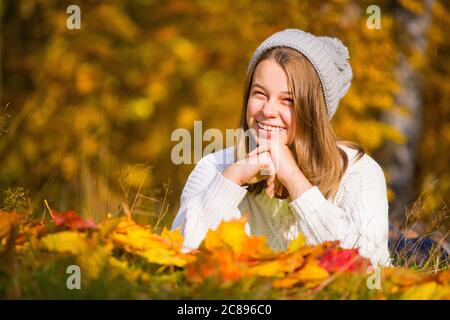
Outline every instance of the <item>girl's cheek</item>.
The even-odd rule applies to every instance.
[[[248,102],[247,115],[247,119],[254,118],[259,112],[262,106],[262,103],[253,99],[249,99]]]
[[[291,110],[283,110],[280,114],[280,116],[283,122],[286,126],[288,130],[289,131],[293,122],[293,111]]]

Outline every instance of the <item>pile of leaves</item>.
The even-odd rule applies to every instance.
[[[425,273],[403,268],[385,268],[379,270],[380,286],[373,287],[367,284],[375,271],[368,260],[360,256],[357,249],[341,249],[338,242],[326,242],[316,246],[307,246],[301,236],[290,243],[285,252],[275,252],[269,248],[264,237],[247,236],[244,230],[245,219],[224,222],[214,231],[209,231],[199,249],[185,253],[181,250],[183,238],[179,230],[171,231],[164,229],[160,235],[153,232],[151,226],[138,224],[129,216],[108,218],[97,224],[91,219],[83,219],[73,211],[59,212],[51,210],[49,220],[45,222],[32,220],[24,214],[16,212],[0,212],[0,297],[16,299],[27,298],[97,298],[164,299],[168,298],[227,299],[450,299],[450,269],[432,273]],[[82,286],[78,289],[69,289],[67,268],[72,265],[79,266]]]

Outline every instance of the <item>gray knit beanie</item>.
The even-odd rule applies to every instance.
[[[322,85],[329,119],[332,118],[337,109],[339,101],[346,93],[350,87],[352,76],[352,70],[348,61],[349,57],[349,53],[347,48],[339,39],[322,36],[315,36],[309,33],[296,29],[286,29],[272,35],[261,43],[254,53],[249,63],[247,73],[248,74],[253,66],[259,59],[264,52],[275,47],[289,47],[298,51],[304,55],[311,63],[314,67],[318,75]]]

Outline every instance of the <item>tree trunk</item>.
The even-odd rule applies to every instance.
[[[432,0],[425,0],[423,13],[415,14],[399,5],[394,5],[394,18],[396,19],[399,45],[402,48],[407,48],[405,52],[399,52],[399,64],[396,70],[396,76],[401,88],[395,99],[398,105],[406,108],[407,114],[398,109],[389,110],[382,115],[382,120],[395,127],[405,135],[407,142],[403,144],[397,144],[393,142],[389,142],[382,148],[380,156],[383,166],[389,174],[389,184],[396,195],[390,206],[390,218],[392,222],[402,223],[407,215],[405,209],[415,200],[416,194],[414,183],[416,171],[415,161],[417,144],[421,133],[421,119],[423,103],[422,86],[422,81],[420,72],[410,64],[408,52],[416,51],[422,55],[426,55],[427,37],[427,31],[430,24]]]

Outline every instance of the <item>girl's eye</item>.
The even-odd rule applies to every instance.
[[[256,95],[260,95],[265,96],[265,94],[260,91],[255,91],[254,94]]]
[[[284,99],[284,101],[288,103],[290,105],[294,104],[293,103],[293,99]]]

